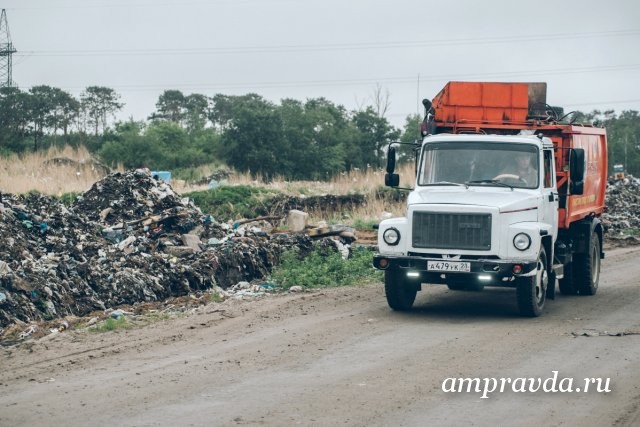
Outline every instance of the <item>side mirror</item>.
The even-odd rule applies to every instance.
[[[389,146],[387,154],[387,165],[386,170],[388,174],[393,174],[395,170],[396,160],[396,151],[395,147]]]
[[[570,194],[580,195],[583,194],[584,188],[585,162],[585,153],[584,149],[578,148],[570,150]]]
[[[422,102],[423,105],[425,109],[425,114],[428,114],[430,111],[432,107],[432,103],[431,101],[427,99],[423,99]]]
[[[385,174],[385,186],[394,187],[398,187],[399,185],[399,174],[392,173],[389,173]]]

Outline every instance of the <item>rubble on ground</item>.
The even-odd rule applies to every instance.
[[[611,240],[624,240],[635,239],[627,233],[640,230],[640,182],[635,180],[628,182],[618,182],[607,186],[606,197],[606,210],[603,216],[603,222],[607,230],[607,238]],[[636,236],[635,240],[638,240]]]
[[[271,214],[280,213],[286,213],[292,210],[326,212],[347,211],[361,206],[366,203],[366,196],[362,194],[336,195],[308,196],[293,196],[281,194],[271,199],[268,204],[267,209]]]
[[[249,282],[267,277],[283,252],[294,247],[306,253],[312,249],[312,238],[304,234],[267,233],[262,227],[269,227],[268,222],[252,222],[239,227],[235,224],[221,224],[209,215],[205,215],[191,201],[176,194],[167,183],[153,179],[146,169],[114,173],[94,184],[70,208],[54,198],[35,193],[20,195],[3,194],[0,206],[0,308],[0,330],[14,323],[41,321],[71,316],[84,316],[92,312],[122,305],[162,300],[214,288],[230,290],[240,282]]]

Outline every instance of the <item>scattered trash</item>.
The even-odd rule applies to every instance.
[[[302,211],[293,209],[288,212],[287,221],[287,226],[289,231],[294,232],[302,232],[306,227],[308,219],[308,214]]]
[[[78,196],[70,208],[55,198],[36,193],[17,195],[3,193],[3,207],[0,214],[0,273],[0,330],[19,322],[30,323],[67,317],[71,315],[82,316],[120,306],[164,300],[216,288],[227,290],[243,280],[258,286],[243,290],[246,295],[267,293],[271,288],[258,285],[254,280],[263,282],[286,250],[297,248],[304,254],[311,251],[313,240],[305,234],[267,233],[273,228],[268,222],[278,220],[283,216],[262,217],[239,221],[235,229],[229,224],[218,223],[211,215],[204,214],[190,199],[181,197],[165,181],[153,179],[147,169],[112,173],[96,183],[86,192]],[[22,221],[30,221],[32,226],[28,228]]]
[[[20,333],[19,338],[21,340],[23,340],[27,338],[37,331],[37,327],[34,325],[30,325],[29,328],[24,331]]]
[[[296,286],[291,286],[289,289],[289,291],[294,293],[303,292],[303,287],[298,285],[294,285]]]
[[[603,219],[609,234],[618,234],[622,231],[633,229],[640,230],[640,183],[635,180],[626,183],[619,181],[614,184],[607,186],[606,199],[606,210]]]
[[[110,317],[117,320],[118,319],[122,318],[124,315],[124,311],[120,309],[116,309],[118,310],[115,310],[110,313]]]
[[[575,331],[570,333],[575,337],[582,336],[590,337],[607,336],[614,336],[618,337],[632,335],[640,335],[640,331],[617,331],[613,332],[609,331],[600,331],[592,329],[584,329],[586,330]]]

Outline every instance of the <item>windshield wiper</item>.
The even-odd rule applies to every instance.
[[[514,188],[513,186],[497,180],[491,179],[484,179],[482,180],[478,180],[466,181],[465,183],[466,185],[483,184],[490,184],[507,187],[513,190]]]
[[[423,185],[425,186],[433,186],[440,185],[459,186],[463,186],[468,187],[466,182],[465,184],[452,182],[446,181],[441,181],[437,182],[425,184]]]

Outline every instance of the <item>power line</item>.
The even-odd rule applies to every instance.
[[[178,89],[205,90],[236,89],[261,89],[295,87],[324,86],[367,85],[381,83],[416,84],[416,76],[407,76],[405,77],[384,77],[349,79],[332,79],[297,81],[255,82],[220,83],[200,83],[194,84],[174,83],[107,85],[113,88],[125,92],[148,91],[160,90],[169,88]],[[503,71],[486,73],[433,75],[429,76],[420,76],[420,83],[447,80],[455,80],[511,78],[534,76],[560,75],[565,74],[640,70],[640,64],[626,64],[622,65],[565,68],[563,69],[552,69],[524,70],[508,72]],[[66,87],[66,89],[83,89],[80,87]]]
[[[640,34],[640,30],[618,30],[614,31],[589,32],[581,33],[562,33],[542,35],[514,35],[420,41],[374,42],[327,44],[243,46],[227,47],[181,48],[109,49],[68,50],[22,50],[23,54],[42,57],[91,56],[131,56],[192,55],[213,55],[226,54],[308,52],[351,50],[386,49],[433,47],[464,45],[493,44],[500,44],[518,42],[531,42],[561,40],[606,37],[626,37]]]

